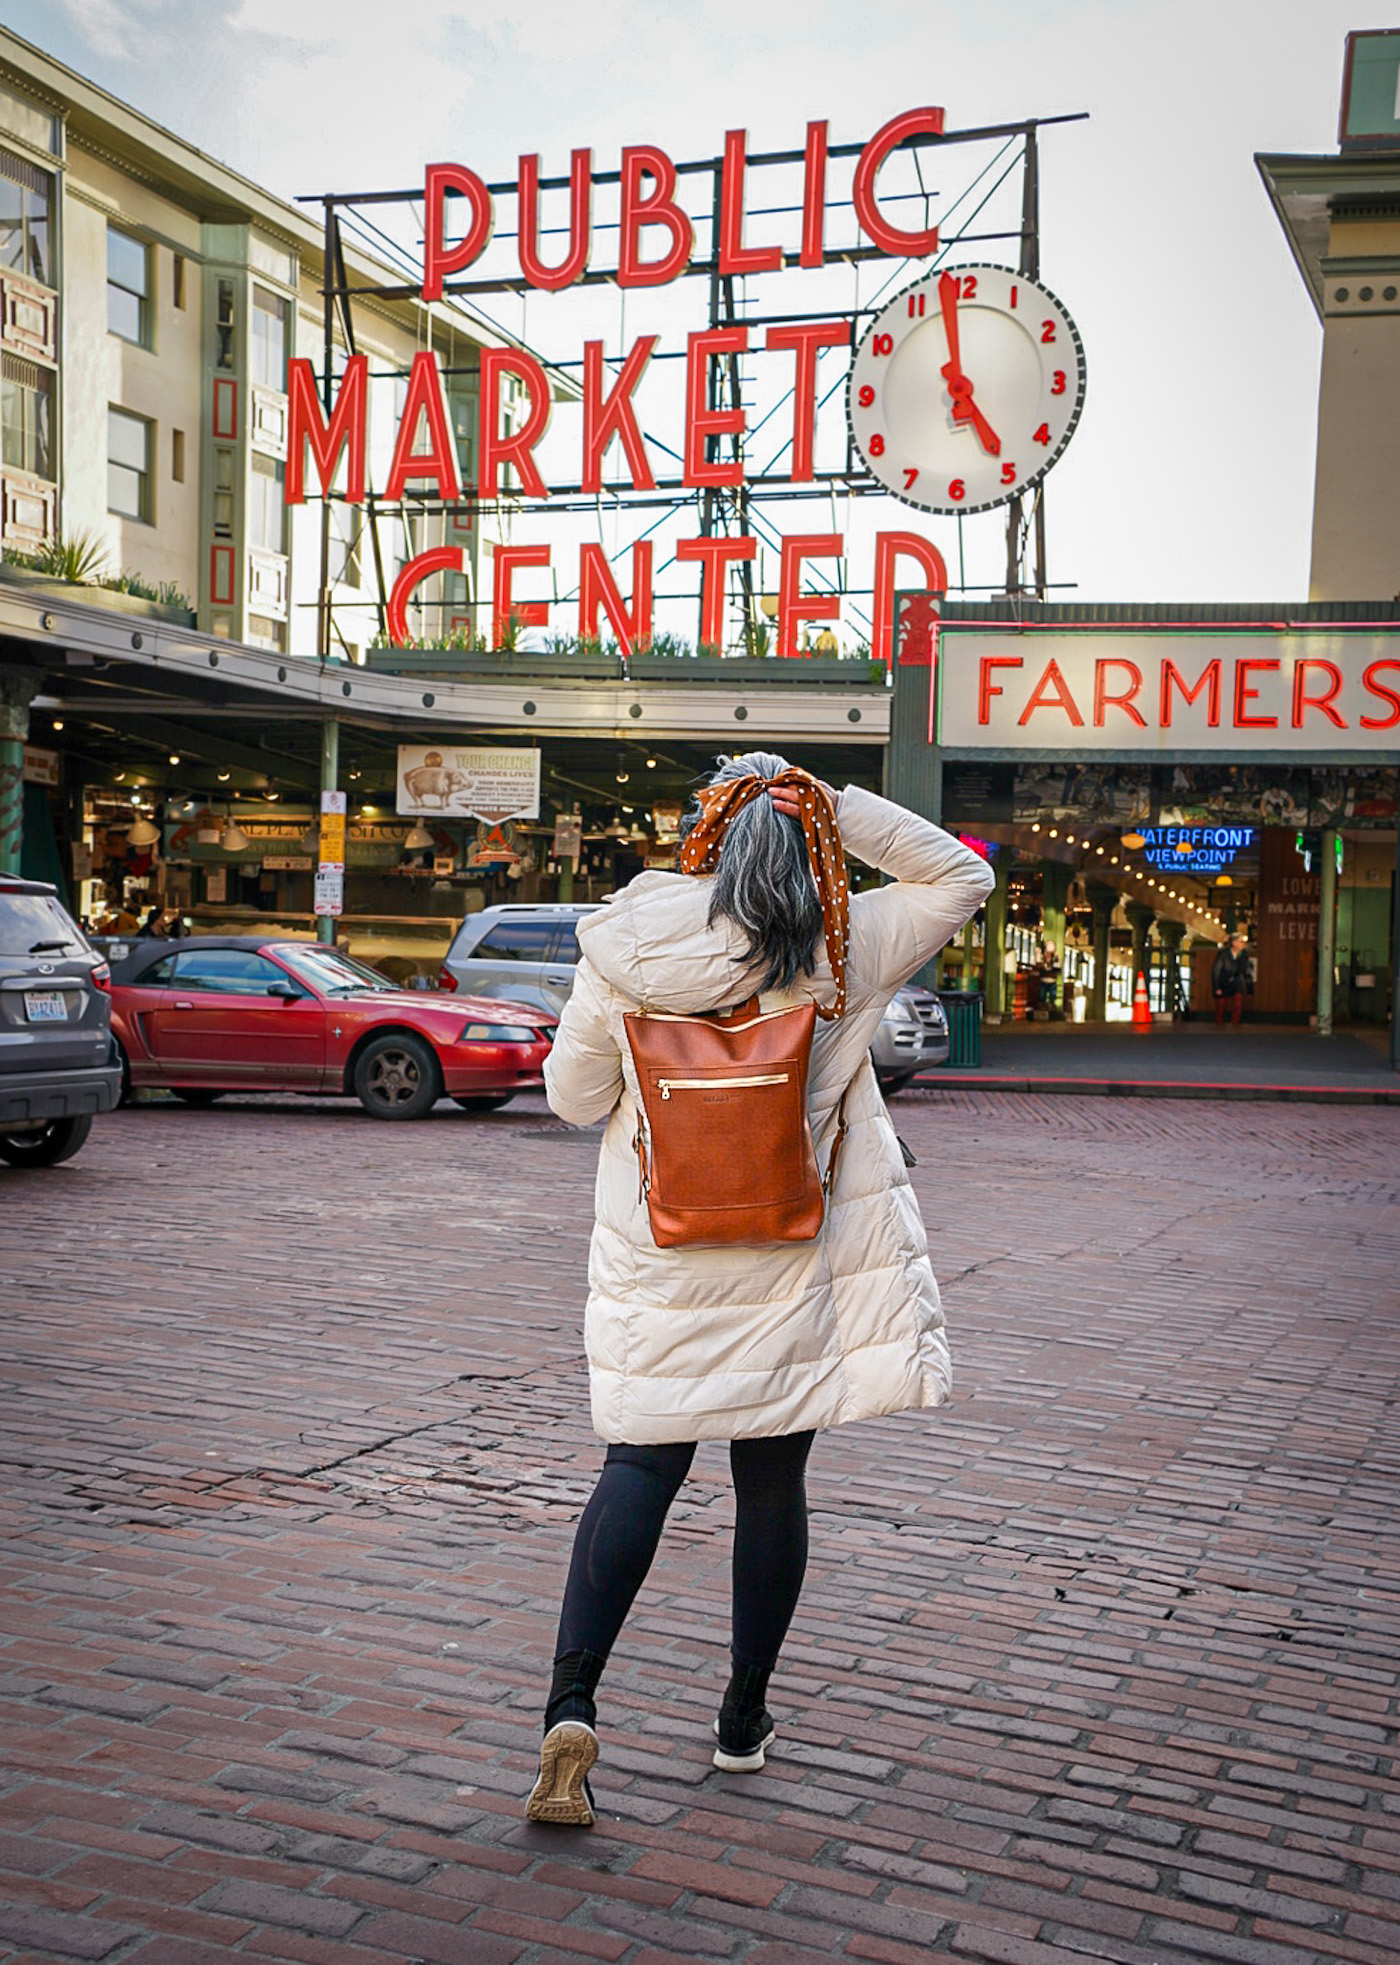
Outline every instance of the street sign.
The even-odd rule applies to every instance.
[[[314,893],[314,912],[318,917],[339,917],[343,910],[344,868],[323,865],[316,871]]]
[[[323,791],[321,795],[321,815],[319,837],[319,861],[322,868],[334,867],[344,869],[345,855],[347,794],[339,791]],[[318,904],[317,913],[323,911]],[[340,912],[338,905],[334,912]]]

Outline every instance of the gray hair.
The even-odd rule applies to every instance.
[[[749,960],[768,964],[760,989],[784,989],[800,974],[814,973],[816,945],[822,931],[821,906],[800,821],[781,815],[766,795],[753,799],[728,825],[720,853],[709,910],[710,925],[722,916],[733,921],[747,937]],[[708,784],[722,784],[748,775],[771,781],[788,768],[788,761],[775,753],[753,752],[721,759]],[[688,833],[701,816],[698,800],[682,822],[682,834]]]

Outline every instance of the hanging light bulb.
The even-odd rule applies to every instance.
[[[148,847],[159,841],[161,835],[158,827],[150,820],[144,817],[139,817],[128,830],[126,836],[129,844],[136,847]]]
[[[246,852],[250,845],[249,837],[234,821],[230,810],[226,826],[220,837],[219,844],[222,850],[232,853]]]
[[[434,836],[419,817],[405,839],[404,850],[411,852],[421,851],[432,847],[435,843]]]

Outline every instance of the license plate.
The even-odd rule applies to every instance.
[[[67,1010],[64,993],[54,990],[25,992],[25,1007],[27,1021],[34,1023],[67,1020]]]

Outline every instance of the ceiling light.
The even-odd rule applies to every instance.
[[[649,756],[645,761],[646,768],[650,770],[656,769],[658,760],[654,757]]]
[[[619,769],[616,774],[616,782],[619,784],[625,784],[629,782],[630,774],[624,769]]]
[[[266,799],[271,802],[277,802],[280,798],[280,792],[270,789],[265,794]]]
[[[1031,827],[1032,834],[1038,834],[1041,830],[1040,822],[1034,822]]]
[[[128,843],[137,847],[146,847],[154,844],[160,840],[160,829],[150,820],[144,817],[137,819],[127,832]]]
[[[173,766],[178,766],[182,760],[179,753],[170,753],[168,759],[169,764]]]
[[[55,732],[63,731],[64,727],[64,721],[60,718],[55,718],[52,722],[52,727]]]
[[[233,820],[231,814],[219,841],[222,850],[232,853],[246,852],[250,845],[249,837]]]
[[[424,850],[434,846],[435,838],[420,818],[415,823],[405,839],[404,849],[411,852]]]
[[[1075,836],[1071,834],[1066,834],[1066,843],[1072,846],[1075,842]]]
[[[230,778],[231,774],[229,770],[222,770],[217,773],[218,782],[227,782]]]

